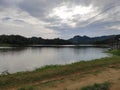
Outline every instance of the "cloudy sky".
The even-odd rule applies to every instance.
[[[75,35],[83,35],[92,36],[90,37],[98,36],[116,34],[120,34],[120,0],[0,0],[0,35],[3,34],[15,34],[22,35],[28,37],[34,36],[46,38],[55,38],[59,37],[62,38],[67,39],[74,36]]]

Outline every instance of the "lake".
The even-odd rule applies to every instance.
[[[23,71],[30,71],[35,69],[46,65],[65,64],[69,64],[75,62],[77,62],[83,60],[90,60],[97,59],[105,57],[109,57],[110,55],[107,53],[104,52],[109,49],[107,48],[98,47],[90,46],[76,46],[70,45],[72,46],[67,45],[69,46],[41,46],[23,47],[17,47],[11,48],[13,47],[0,47],[0,73],[7,70],[8,72],[13,73]]]

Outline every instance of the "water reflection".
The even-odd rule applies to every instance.
[[[88,60],[100,58],[104,57],[108,57],[109,55],[110,54],[104,53],[107,49],[108,48],[92,47],[86,47],[76,46],[58,47],[44,47],[40,46],[42,47],[25,47],[17,48],[19,47],[13,48],[1,48],[0,51],[0,73],[6,70],[7,70],[11,73],[22,71],[30,70],[34,70],[34,69],[45,65],[56,64],[66,64],[79,61],[82,60]]]
[[[12,54],[16,53],[14,54],[19,53],[25,52],[23,51],[26,49],[28,48],[26,47],[21,47],[19,48],[15,47],[11,47],[7,48],[3,47],[5,48],[0,48],[0,54],[9,54],[14,53]]]

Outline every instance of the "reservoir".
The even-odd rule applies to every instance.
[[[104,52],[108,50],[108,48],[92,46],[80,46],[68,45],[66,46],[41,46],[23,47],[0,47],[0,73],[5,72],[3,71],[8,71],[10,73],[14,73],[24,71],[30,71],[35,69],[38,68],[42,67],[46,65],[54,65],[59,64],[61,65],[68,64],[81,61],[86,61],[96,59],[107,57],[111,56],[107,53]]]

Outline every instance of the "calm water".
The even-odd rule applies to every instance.
[[[13,73],[23,71],[33,70],[40,67],[45,65],[58,64],[68,64],[73,62],[77,62],[83,60],[89,60],[96,59],[104,57],[106,57],[110,56],[109,54],[105,53],[104,53],[107,49],[108,48],[92,47],[85,46],[87,47],[79,46],[80,47],[76,46],[58,47],[44,47],[40,46],[42,47],[35,47],[17,48],[7,48],[1,47],[0,50],[0,73],[4,71],[8,70],[8,72]]]

